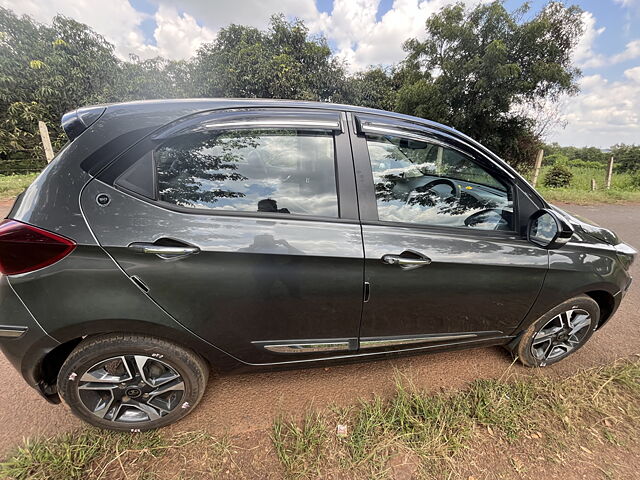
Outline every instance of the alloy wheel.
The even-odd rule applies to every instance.
[[[586,310],[580,309],[573,309],[561,313],[555,316],[544,325],[536,334],[533,339],[531,346],[531,353],[541,365],[539,366],[544,366],[547,362],[557,360],[566,356],[582,344],[589,332],[592,322],[591,315]]]
[[[91,413],[99,418],[115,422],[133,423],[157,420],[174,410],[180,403],[185,393],[185,385],[183,379],[176,369],[167,363],[156,358],[143,355],[122,355],[103,360],[95,364],[80,376],[78,384],[78,394],[82,403]]]

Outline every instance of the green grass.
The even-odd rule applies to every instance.
[[[38,175],[34,173],[32,174],[10,175],[0,175],[0,200],[4,200],[12,198],[16,196],[29,186]]]
[[[374,398],[345,413],[324,416],[325,427],[317,426],[316,430],[335,431],[335,424],[345,422],[350,430],[348,437],[343,439],[328,435],[320,446],[317,439],[282,436],[274,438],[280,457],[295,458],[295,465],[287,464],[286,470],[292,478],[316,478],[318,466],[312,470],[301,467],[319,458],[325,459],[319,468],[321,477],[329,472],[357,472],[353,478],[389,478],[389,461],[398,452],[410,452],[423,476],[437,478],[455,478],[455,464],[462,454],[469,451],[481,432],[487,432],[505,442],[516,444],[526,437],[554,439],[552,444],[588,442],[578,434],[588,427],[601,426],[605,418],[609,427],[598,430],[599,440],[611,443],[617,436],[611,430],[632,428],[637,433],[640,428],[640,362],[623,362],[609,367],[591,369],[564,380],[551,380],[544,377],[528,377],[509,380],[477,380],[465,391],[428,394],[398,382],[395,396],[389,399]],[[313,448],[300,449],[299,445],[313,445]]]
[[[544,187],[544,179],[546,174],[551,167],[542,167],[538,181],[537,190],[550,202],[572,203],[584,205],[602,203],[640,203],[640,188],[634,182],[633,175],[626,173],[613,173],[611,186],[610,190],[605,188],[605,168],[592,168],[570,167],[573,177],[571,184],[568,188],[550,188]],[[595,179],[597,188],[595,192],[591,190],[591,179]]]
[[[564,379],[536,375],[493,380],[478,380],[464,390],[430,393],[418,390],[405,380],[398,380],[395,394],[388,398],[375,397],[346,408],[332,408],[310,412],[301,419],[278,417],[269,432],[262,432],[264,444],[252,440],[247,448],[234,447],[232,438],[215,438],[203,432],[191,432],[167,436],[162,431],[137,434],[118,434],[92,429],[45,439],[27,441],[0,465],[0,477],[41,480],[124,478],[149,479],[190,478],[263,478],[269,474],[269,478],[393,478],[394,458],[410,458],[416,478],[457,478],[469,464],[464,455],[482,458],[481,441],[486,439],[503,449],[529,450],[534,447],[557,462],[572,462],[584,451],[595,451],[603,445],[620,448],[640,437],[640,359],[586,370]],[[347,425],[347,436],[336,435],[337,424]],[[256,457],[256,448],[264,454]]]

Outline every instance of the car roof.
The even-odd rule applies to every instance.
[[[186,106],[196,109],[208,109],[250,107],[269,107],[310,108],[352,112],[366,114],[382,115],[412,122],[418,123],[462,137],[466,140],[472,140],[460,131],[446,125],[426,119],[379,109],[335,103],[297,100],[254,98],[184,98],[182,99],[169,99],[145,100],[107,104],[100,105],[115,109],[134,109],[138,110],[153,109],[159,106],[170,108],[174,105],[177,109]]]

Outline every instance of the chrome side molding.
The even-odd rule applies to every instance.
[[[362,337],[359,342],[357,338],[348,338],[312,340],[274,341],[253,341],[252,344],[274,353],[295,354],[346,351],[356,354],[358,350],[386,347],[407,347],[417,344],[432,344],[440,342],[467,341],[476,339],[480,340],[505,335],[500,331],[480,331],[474,332],[443,334],[382,337]]]
[[[349,341],[334,341],[330,342],[286,343],[269,344],[262,342],[251,342],[261,346],[266,350],[277,353],[305,353],[320,352],[343,351],[348,351],[350,346]]]
[[[0,325],[0,337],[7,338],[17,338],[21,336],[27,332],[28,327],[24,326],[14,326]]]
[[[478,337],[479,333],[460,333],[462,334],[440,335],[441,334],[415,337],[385,337],[381,338],[367,337],[362,338],[360,342],[360,348],[373,348],[389,346],[410,345],[420,343],[427,343],[465,339],[470,339]],[[502,333],[500,332],[486,332],[489,333]]]

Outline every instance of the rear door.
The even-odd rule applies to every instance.
[[[250,109],[199,114],[171,125],[132,148],[85,188],[81,200],[85,217],[100,243],[133,281],[162,308],[197,335],[247,363],[265,363],[309,359],[355,350],[362,307],[363,255],[350,144],[344,128],[345,114],[333,111],[290,109]]]
[[[540,291],[548,265],[548,252],[531,244],[521,234],[526,219],[537,207],[523,195],[512,177],[468,146],[443,132],[384,117],[361,115],[353,118],[353,145],[358,184],[365,253],[365,279],[370,293],[363,310],[360,344],[361,352],[379,349],[429,348],[433,346],[482,342],[504,342],[526,315]]]

